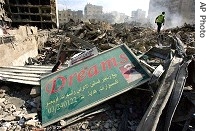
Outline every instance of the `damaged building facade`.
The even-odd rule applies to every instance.
[[[146,21],[146,16],[145,18],[146,12],[146,11],[141,10],[143,9],[137,9],[136,11],[132,11],[131,13],[131,17],[132,21],[137,21],[138,22],[145,23]]]
[[[58,11],[59,24],[60,26],[64,24],[69,22],[71,19],[75,21],[80,20],[83,18],[83,11],[82,10],[74,11],[70,10],[72,9],[67,9],[69,10],[64,10]]]
[[[11,18],[12,22],[11,24],[13,27],[17,27],[20,25],[25,25],[36,26],[39,28],[45,28],[45,29],[49,28],[53,28],[57,27],[58,20],[57,17],[57,10],[56,3],[57,5],[57,0],[37,0],[39,1],[31,0],[24,1],[22,0],[15,0],[17,1],[11,0],[5,0],[5,9],[7,13],[9,18]]]
[[[1,35],[0,43],[0,47],[1,61],[5,61],[0,63],[1,66],[10,65],[12,66],[17,65],[24,65],[27,60],[28,62],[28,57],[35,57],[38,53],[38,45],[41,41],[45,41],[49,33],[45,32],[40,35],[40,31],[38,34],[38,29],[49,29],[58,27],[57,11],[58,11],[56,6],[58,1],[54,0],[37,1],[29,0],[25,1],[19,0],[13,1],[15,0],[0,0],[0,12],[1,30],[0,37]]]
[[[8,18],[7,13],[4,8],[5,2],[4,0],[0,0],[0,22],[1,20],[0,25],[3,27],[6,23],[6,25],[10,25],[11,20],[12,19]]]
[[[103,14],[103,10],[102,12],[103,8],[102,6],[93,5],[88,3],[85,7],[84,10],[84,14],[86,19],[100,19],[102,14]]]

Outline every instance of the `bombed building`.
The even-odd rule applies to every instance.
[[[86,19],[96,19],[100,18],[103,12],[102,9],[103,11],[103,7],[101,6],[93,5],[88,3],[88,5],[87,3],[84,9],[84,15]]]
[[[83,17],[83,11],[82,10],[74,11],[73,11],[70,9],[66,10],[64,10],[58,11],[59,24],[59,28],[60,27],[66,23],[67,23],[73,20],[73,21],[77,21],[82,19]]]
[[[7,13],[4,8],[5,4],[5,2],[6,1],[2,0],[0,2],[0,19],[1,23],[0,23],[2,27],[4,23],[10,25],[8,24],[12,21],[10,20],[12,19],[8,18]]]
[[[55,23],[58,23],[57,15],[56,0],[15,0],[5,0],[5,3],[4,8],[7,13],[8,17],[12,20],[11,24],[13,27],[17,27],[20,25],[25,25],[36,26],[39,28],[45,28],[43,29],[49,28],[53,28],[57,27],[57,24]]]

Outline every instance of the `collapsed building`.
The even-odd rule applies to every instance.
[[[5,4],[5,2],[6,1],[2,0],[0,2],[0,17],[1,25],[6,24],[10,25],[11,21],[11,20],[12,19],[8,18],[7,13],[4,8]]]
[[[7,13],[8,17],[12,20],[11,24],[13,27],[17,27],[20,25],[25,25],[36,26],[43,29],[53,28],[57,27],[58,20],[57,15],[57,10],[58,10],[56,6],[57,2],[56,0],[50,0],[40,1],[42,0],[36,1],[32,0],[24,1],[19,0],[15,1],[11,0],[6,0],[5,3],[4,7]]]
[[[25,1],[1,0],[0,2],[1,8],[1,12],[0,10],[1,16],[0,39],[0,44],[1,48],[0,49],[3,62],[2,61],[0,65],[23,65],[28,58],[25,56],[35,57],[38,53],[38,47],[37,43],[46,41],[49,32],[45,31],[43,33],[37,32],[41,29],[53,29],[58,27],[58,20],[57,15],[58,17],[57,1],[55,0],[39,1],[35,1],[31,0]],[[9,57],[14,55],[15,53],[15,57]],[[9,54],[5,52],[11,52]]]

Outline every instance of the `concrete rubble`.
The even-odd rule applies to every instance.
[[[175,131],[179,130],[188,131],[186,130],[195,131],[195,41],[195,25],[190,25],[186,24],[180,27],[163,30],[159,36],[154,29],[124,23],[111,25],[104,22],[96,21],[84,22],[77,23],[71,22],[65,25],[62,30],[56,30],[49,32],[48,40],[39,46],[39,54],[31,59],[25,64],[30,65],[55,65],[58,59],[65,65],[68,64],[70,58],[80,52],[96,47],[100,53],[119,44],[125,43],[139,59],[140,63],[145,63],[145,67],[149,69],[153,75],[150,82],[139,86],[116,97],[90,110],[84,112],[73,117],[61,120],[59,122],[43,128],[41,124],[41,109],[40,105],[41,101],[39,86],[35,86],[4,81],[0,81],[0,130],[4,131],[11,130],[19,131],[23,130],[44,131],[53,131],[57,130],[68,131],[96,131],[100,130],[115,131],[146,131],[155,130],[159,131],[166,130]],[[155,69],[161,65],[163,71],[156,70],[157,75],[154,75]],[[153,103],[157,105],[152,108],[152,102],[158,101],[161,103]],[[151,111],[156,114],[150,114]],[[175,83],[170,83],[172,81]]]
[[[170,45],[171,37],[176,34],[185,45],[186,53],[193,55],[195,51],[195,29],[194,25],[190,25],[186,24],[181,27],[178,27],[170,29],[164,30],[160,36],[158,41],[157,34],[154,29],[142,27],[137,27],[132,25],[124,24],[119,24],[111,25],[99,22],[94,23],[81,23],[75,26],[71,26],[70,25],[71,29],[66,28],[65,30],[55,31],[50,33],[48,40],[39,50],[39,54],[36,58],[32,58],[34,63],[39,64],[51,64],[56,62],[57,53],[59,49],[60,43],[63,39],[62,53],[68,59],[76,53],[81,52],[81,50],[89,49],[95,46],[97,47],[99,51],[103,51],[111,48],[122,43],[126,43],[136,55],[147,52],[151,48],[160,44],[163,46],[167,46]],[[65,31],[65,35],[64,39],[63,36]],[[76,37],[77,39],[73,38]]]

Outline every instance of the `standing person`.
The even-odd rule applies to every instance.
[[[163,13],[161,14],[160,15],[156,17],[155,22],[157,25],[158,26],[157,29],[158,35],[160,32],[160,30],[162,26],[162,23],[164,26],[165,20],[165,12],[161,12]]]

